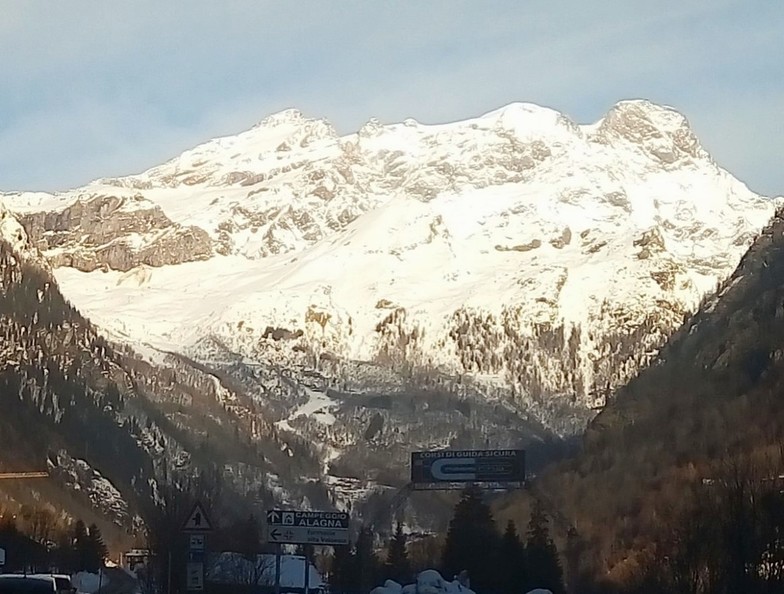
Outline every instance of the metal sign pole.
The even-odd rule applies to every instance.
[[[304,563],[305,567],[304,582],[304,594],[309,594],[309,581],[310,571],[309,554],[311,546],[305,545],[304,550]]]
[[[275,594],[281,594],[281,561],[282,547],[281,543],[276,545],[275,562]]]

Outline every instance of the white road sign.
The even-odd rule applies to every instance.
[[[188,591],[204,591],[204,567],[203,563],[197,562],[188,562],[186,569],[186,586]]]
[[[349,526],[350,518],[348,513],[344,512],[308,511],[282,510],[267,510],[266,515],[268,525],[302,527],[334,528],[347,530]]]
[[[287,527],[270,525],[268,528],[268,541],[272,543],[287,544],[303,544],[331,546],[349,544],[349,535],[348,530],[339,528],[313,528],[301,526]]]
[[[349,543],[349,514],[344,512],[303,511],[285,510],[268,510],[266,516],[268,541],[273,543],[290,544],[337,545],[345,545]]]

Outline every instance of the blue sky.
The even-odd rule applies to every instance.
[[[389,123],[412,117],[424,123],[446,122],[478,115],[514,101],[529,101],[561,110],[580,123],[595,121],[619,99],[643,97],[673,106],[683,112],[716,160],[759,193],[784,195],[784,2],[777,0],[598,0],[486,0],[336,1],[190,0],[0,0],[0,190],[59,190],[81,185],[97,177],[135,173],[157,164],[209,138],[243,131],[273,112],[294,106],[309,116],[328,118],[341,133],[353,132],[372,116]]]

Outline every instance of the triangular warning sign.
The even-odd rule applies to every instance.
[[[196,503],[192,511],[188,516],[183,526],[184,531],[204,532],[212,530],[212,526],[201,504],[200,503]]]

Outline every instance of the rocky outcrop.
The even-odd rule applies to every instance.
[[[213,254],[212,240],[202,228],[182,226],[172,222],[159,207],[140,196],[88,195],[61,210],[17,214],[28,235],[31,242],[47,256],[52,266],[69,266],[87,272],[100,268],[107,268],[126,271],[141,264],[160,266],[207,259]]]
[[[707,156],[684,116],[673,109],[638,100],[620,102],[610,110],[601,123],[596,138],[606,142],[611,142],[615,139],[623,139],[641,148],[649,155],[665,165],[670,165],[682,159],[695,159]]]

